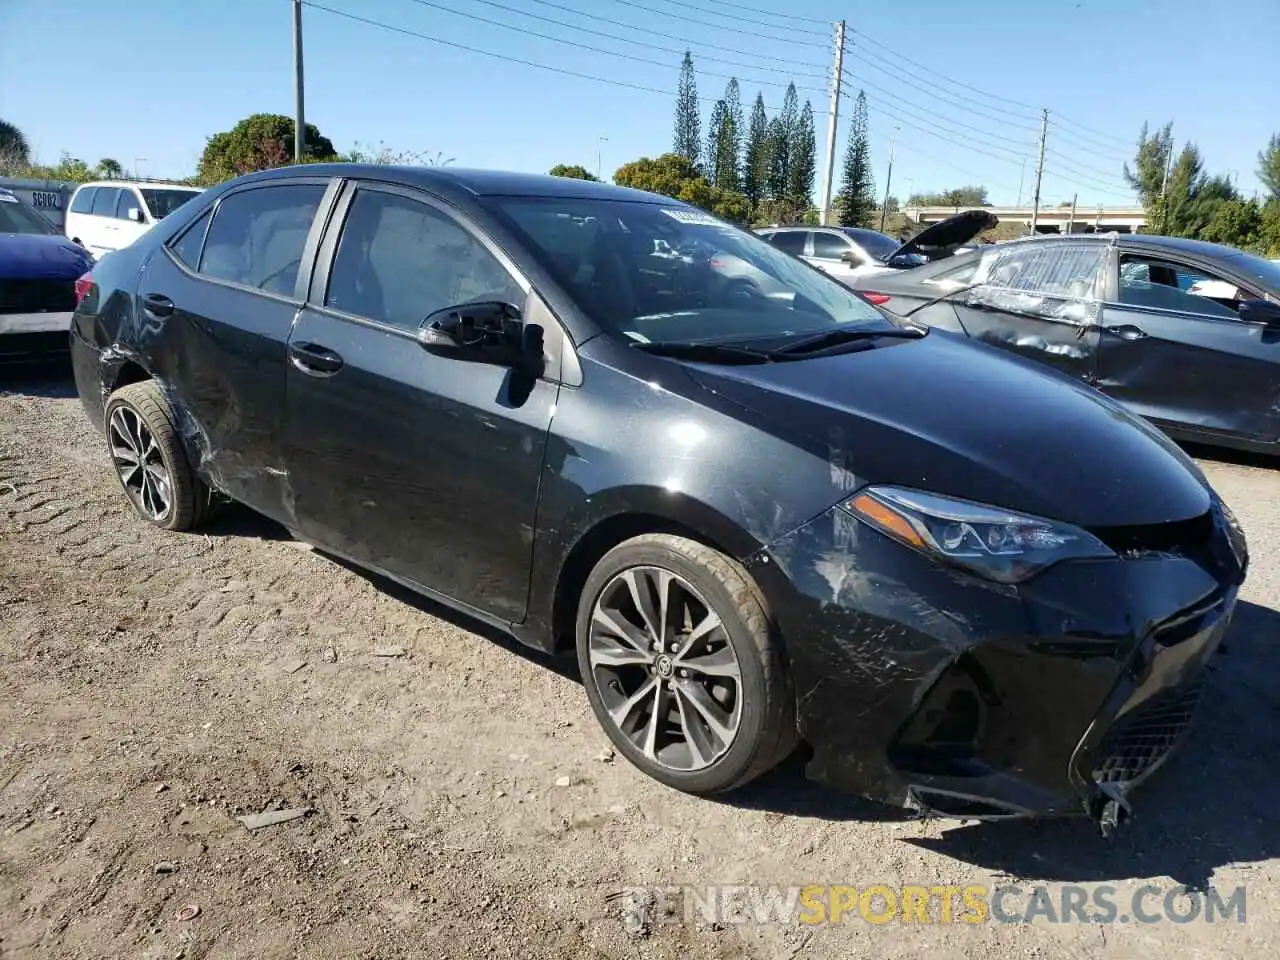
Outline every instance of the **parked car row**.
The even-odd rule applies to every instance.
[[[1084,382],[932,324],[904,320],[761,238],[669,198],[581,180],[435,168],[309,164],[240,177],[186,203],[81,279],[71,337],[76,387],[127,499],[143,521],[177,532],[200,524],[220,495],[246,503],[325,551],[403,583],[548,652],[575,652],[591,708],[620,753],[657,781],[697,794],[736,789],[776,765],[803,741],[812,777],[931,815],[992,818],[1085,813],[1108,832],[1128,814],[1131,790],[1163,762],[1188,729],[1205,665],[1219,645],[1249,563],[1241,528],[1193,462],[1161,432]],[[867,283],[934,277],[937,303],[988,275],[986,255],[898,269],[961,240],[916,238],[916,246],[883,252]],[[1088,295],[1047,267],[1042,271],[1088,309]],[[967,280],[932,272],[972,266]]]

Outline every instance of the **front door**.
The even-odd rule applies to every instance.
[[[525,307],[530,287],[494,245],[445,208],[411,190],[354,184],[347,191],[324,243],[309,306],[298,318],[289,341],[290,361],[286,390],[286,455],[298,531],[321,546],[506,621],[522,620],[526,608],[539,479],[558,387],[553,378],[531,381],[501,365],[463,360],[424,348],[415,336],[423,320],[435,311],[471,301],[498,300]]]
[[[1098,387],[1144,417],[1204,435],[1268,441],[1280,440],[1280,405],[1274,401],[1280,389],[1280,333],[1259,323],[1242,321],[1238,316],[1239,303],[1258,295],[1210,269],[1156,255],[1129,253],[1120,255],[1115,283],[1116,294],[1103,308]]]
[[[1102,285],[1111,247],[1101,242],[1054,241],[1028,241],[982,255],[972,288],[953,301],[958,316],[971,338],[1047,365],[1086,382],[1092,382],[1096,372],[1099,336],[1097,323]]]

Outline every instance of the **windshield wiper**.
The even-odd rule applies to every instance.
[[[670,342],[660,341],[656,342],[631,342],[629,346],[656,355],[696,361],[743,364],[771,362],[774,358],[771,352],[752,348],[727,344],[710,343]]]
[[[806,355],[852,343],[868,341],[879,338],[918,339],[925,333],[915,328],[891,328],[889,329],[835,329],[801,339],[795,342],[769,351],[776,357],[794,357],[798,355]]]

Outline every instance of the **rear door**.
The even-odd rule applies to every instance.
[[[416,335],[421,323],[435,311],[475,300],[500,300],[521,308],[527,320],[537,315],[552,343],[559,328],[522,275],[496,245],[455,210],[423,194],[391,186],[349,183],[322,249],[308,308],[300,315],[289,340],[290,359],[286,393],[286,460],[300,533],[334,551],[504,621],[522,620],[526,608],[540,474],[558,390],[558,364],[538,380],[492,363],[470,361],[422,347]]]
[[[844,280],[849,279],[856,275],[860,268],[872,266],[874,262],[851,239],[835,231],[814,230],[812,234],[812,255],[808,261],[831,275]],[[847,254],[852,260],[844,259]]]
[[[1111,247],[1106,243],[1047,240],[1032,240],[997,247],[980,255],[972,288],[954,298],[955,311],[967,332],[974,339],[1045,364],[1091,384],[1097,373],[1100,301]]]
[[[1211,263],[1136,251],[1120,253],[1102,315],[1098,387],[1146,418],[1205,436],[1267,441],[1280,440],[1280,334],[1262,324],[1240,320],[1237,307],[1242,300],[1260,297],[1260,292],[1214,268]]]
[[[139,330],[132,347],[143,354],[146,366],[169,388],[194,465],[220,490],[264,513],[288,524],[292,497],[281,462],[280,437],[285,395],[286,344],[293,321],[304,299],[323,215],[332,198],[329,178],[299,178],[256,182],[227,194],[147,260],[139,279]]]

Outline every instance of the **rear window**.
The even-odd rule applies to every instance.
[[[91,212],[93,201],[98,188],[94,187],[84,187],[77,191],[69,208],[69,212],[81,214],[86,214]]]

